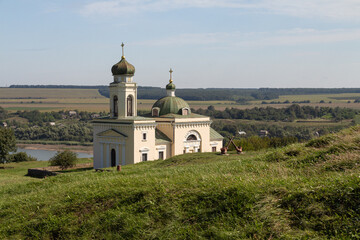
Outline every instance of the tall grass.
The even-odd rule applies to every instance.
[[[12,164],[14,169],[0,170],[0,182],[11,176],[15,179],[0,186],[0,239],[201,239],[355,239],[360,237],[360,180],[359,176],[360,154],[358,146],[360,126],[333,135],[334,139],[324,146],[297,144],[269,151],[253,152],[223,156],[213,153],[184,154],[167,160],[142,163],[122,167],[122,171],[99,172],[89,171],[68,173],[40,180],[23,177],[26,163]]]

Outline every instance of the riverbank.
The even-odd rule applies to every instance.
[[[57,151],[61,151],[68,150],[73,151],[90,154],[93,154],[93,147],[91,146],[71,145],[60,145],[62,144],[55,145],[35,144],[28,144],[18,143],[16,146],[19,148],[33,150],[44,150]]]

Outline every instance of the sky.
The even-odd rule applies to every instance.
[[[124,42],[125,57],[136,69],[134,80],[141,86],[165,87],[169,79],[169,68],[173,69],[173,80],[178,88],[261,88],[314,87],[325,88],[360,87],[360,0],[172,0],[0,0],[0,86],[19,85],[108,85],[112,80],[111,67],[121,59],[121,43]]]

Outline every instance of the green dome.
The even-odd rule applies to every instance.
[[[166,85],[166,89],[169,90],[175,90],[175,83],[174,85],[171,81],[170,83]]]
[[[114,65],[113,66],[111,70],[113,75],[134,75],[135,71],[135,67],[131,64],[126,61],[125,57],[122,57],[121,61]]]
[[[190,109],[188,103],[181,98],[173,96],[167,96],[165,97],[164,97],[155,102],[152,108],[158,107],[160,109],[159,116],[165,115],[170,113],[177,114],[181,114],[181,109],[186,108]]]

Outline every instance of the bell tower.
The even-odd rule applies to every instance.
[[[110,95],[110,117],[117,119],[132,117],[137,116],[137,83],[133,82],[133,78],[135,71],[135,67],[131,64],[126,61],[124,54],[124,45],[122,42],[122,56],[120,61],[114,65],[111,70],[114,78],[114,82],[110,83],[109,89]]]

